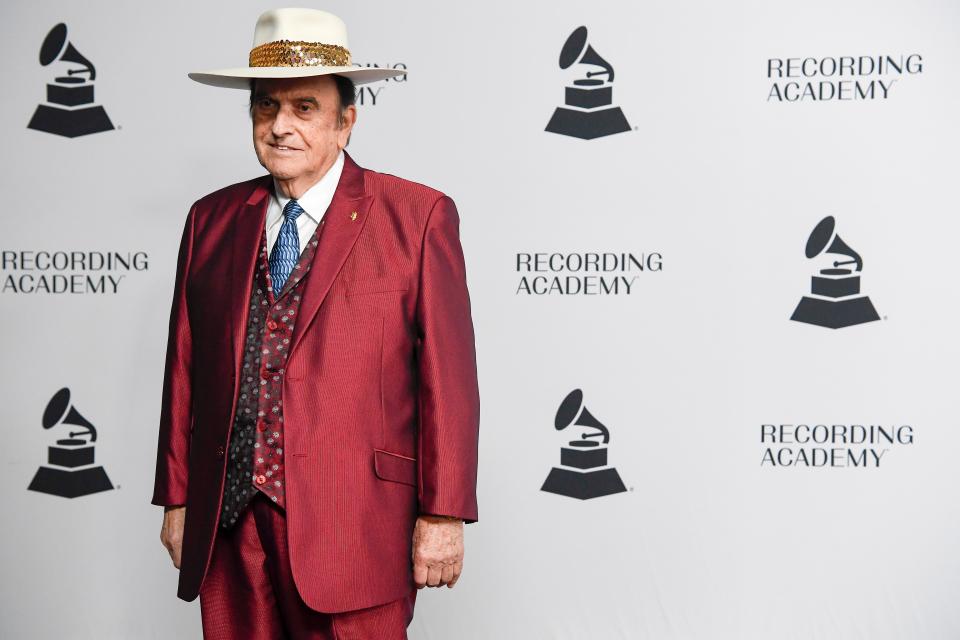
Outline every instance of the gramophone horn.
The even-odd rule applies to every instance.
[[[826,253],[847,256],[853,260],[844,262],[837,261],[833,262],[835,267],[845,264],[849,264],[851,261],[856,263],[856,271],[861,271],[863,264],[862,257],[836,234],[833,241],[826,250]]]
[[[805,250],[805,254],[808,259],[813,258],[820,254],[825,253],[848,256],[857,264],[857,271],[862,270],[863,262],[858,253],[854,250],[835,233],[835,217],[827,216],[818,223],[810,235]],[[834,267],[846,263],[835,262]]]
[[[586,26],[580,26],[569,35],[562,48],[559,59],[559,65],[561,69],[566,69],[576,63],[592,64],[603,67],[610,80],[613,81],[613,70],[611,65],[598,54],[587,42],[588,32]],[[598,71],[587,75],[602,75]]]
[[[608,81],[613,81],[614,75],[614,71],[611,65],[604,59],[603,59],[589,44],[579,63],[591,64],[605,68],[605,72],[608,75]],[[602,75],[604,72],[594,72],[587,75]]]
[[[575,389],[568,394],[562,402],[557,412],[555,422],[555,428],[560,431],[573,424],[598,429],[603,435],[603,443],[609,443],[609,430],[583,406],[583,394],[581,389]]]
[[[818,223],[811,233],[808,239],[805,250],[805,254],[808,259],[812,259],[824,251],[833,236],[835,228],[835,220],[833,216],[827,216]]]
[[[90,74],[89,80],[94,80],[96,74],[94,65],[71,44],[67,40],[67,27],[63,22],[53,27],[44,40],[40,50],[39,60],[42,65],[46,66],[58,60],[77,63],[84,67]]]
[[[44,40],[40,49],[39,60],[42,66],[46,66],[55,61],[60,55],[67,43],[67,28],[64,23],[60,23],[52,28]]]
[[[582,426],[596,428],[603,434],[603,443],[609,443],[609,432],[607,428],[589,412],[585,406],[574,424]]]
[[[561,403],[556,415],[555,422],[555,426],[556,430],[562,430],[574,423],[579,414],[583,399],[583,395],[581,389],[575,389],[569,393]]]
[[[559,59],[559,65],[563,70],[568,68],[578,61],[586,46],[587,34],[587,30],[585,26],[580,26],[573,31],[567,39],[562,47]]]
[[[68,388],[64,387],[54,394],[43,413],[42,423],[43,429],[49,429],[59,424],[71,424],[86,428],[91,436],[91,441],[96,441],[97,436],[95,427],[70,404],[70,392]]]

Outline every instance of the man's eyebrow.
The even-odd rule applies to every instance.
[[[320,107],[319,103],[315,97],[307,95],[309,96],[299,96],[291,99],[295,102],[307,102],[311,103],[315,106]],[[275,97],[267,92],[258,90],[254,95],[254,99],[257,100],[264,98],[269,98],[272,100],[276,101]]]

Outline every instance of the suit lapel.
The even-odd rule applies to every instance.
[[[344,164],[334,196],[320,223],[322,227],[318,236],[318,242],[310,271],[305,283],[303,296],[292,335],[287,359],[291,358],[300,340],[318,311],[330,288],[365,225],[370,204],[373,198],[365,193],[363,171],[345,151]]]
[[[232,236],[231,265],[229,283],[231,330],[234,354],[234,372],[240,371],[244,337],[248,316],[249,297],[254,271],[259,254],[261,234],[264,232],[267,208],[269,203],[269,186],[272,178],[267,174],[258,181],[254,190],[247,200],[241,204],[232,228]]]
[[[288,360],[316,314],[366,222],[367,215],[372,198],[364,192],[363,171],[345,151],[344,164],[334,196],[320,223],[321,227],[318,231],[318,245],[304,287],[303,297],[292,335]],[[234,371],[240,371],[244,336],[248,317],[249,294],[260,246],[260,238],[264,230],[270,190],[271,178],[268,174],[258,182],[253,192],[242,205],[233,228],[230,289],[232,331],[235,363]]]

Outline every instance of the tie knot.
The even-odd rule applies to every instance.
[[[295,221],[300,214],[304,212],[304,210],[295,199],[290,199],[284,207],[283,212],[286,219]]]

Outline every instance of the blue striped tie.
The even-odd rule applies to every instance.
[[[269,264],[274,293],[278,295],[300,257],[299,242],[296,219],[304,210],[295,199],[290,199],[283,209],[284,221],[281,226],[280,231],[269,258]]]

